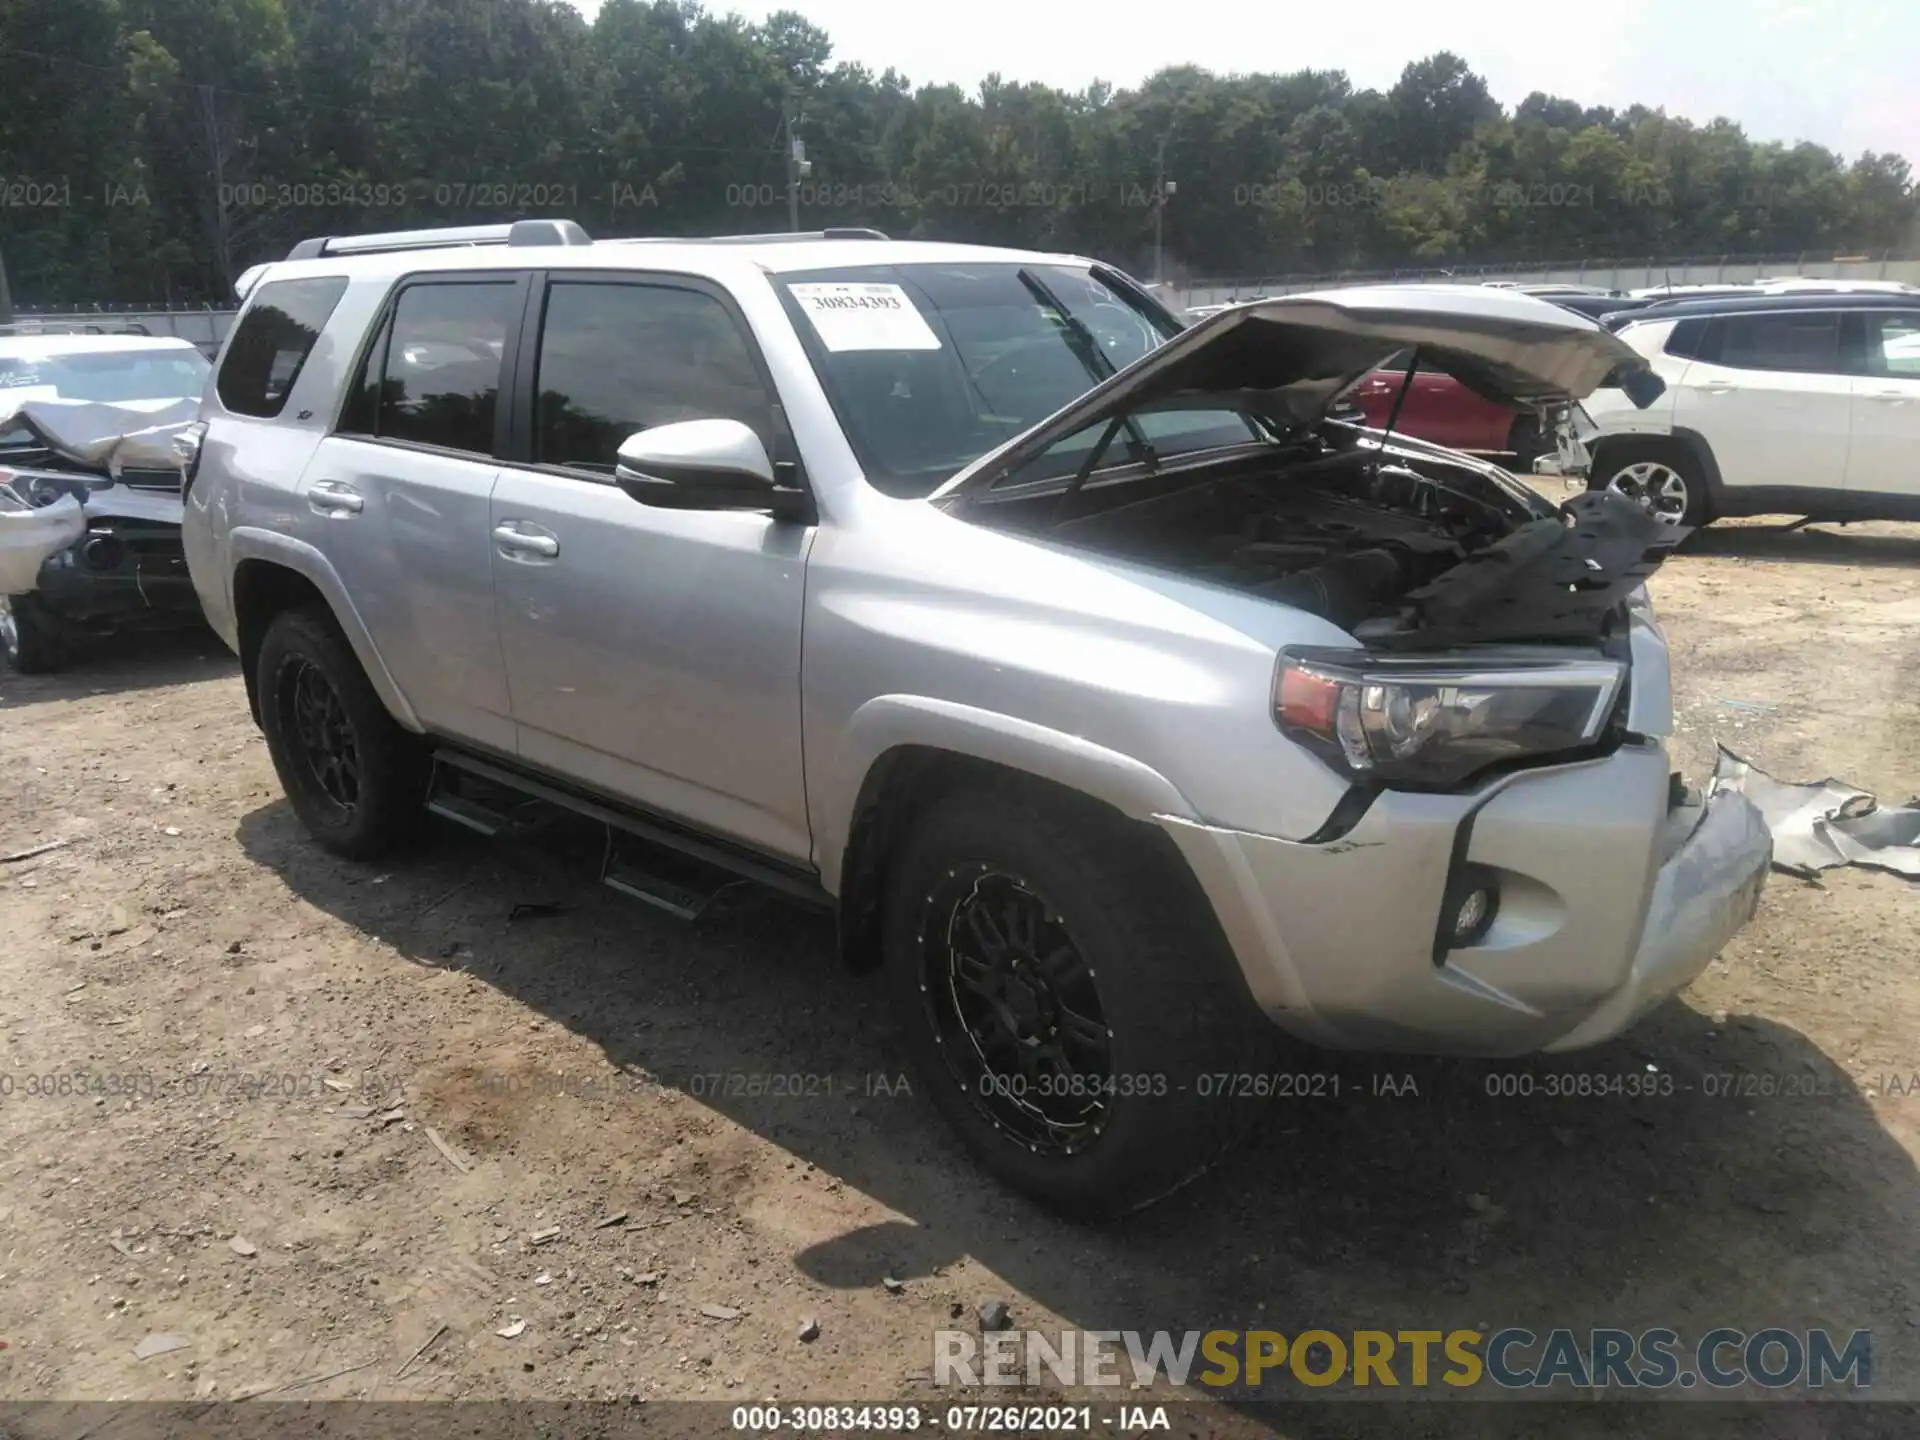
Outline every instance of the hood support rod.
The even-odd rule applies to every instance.
[[[1373,466],[1373,479],[1377,483],[1379,470],[1385,456],[1387,446],[1396,425],[1405,399],[1417,372],[1420,359],[1420,347],[1416,344],[1409,353],[1405,372],[1400,386],[1396,392],[1388,414]]]

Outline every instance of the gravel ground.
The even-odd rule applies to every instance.
[[[1020,1327],[1329,1329],[1596,1326],[1872,1328],[1878,1393],[1920,1400],[1920,1239],[1914,1157],[1920,1130],[1920,899],[1907,881],[1864,871],[1771,880],[1755,922],[1690,990],[1621,1041],[1577,1057],[1518,1067],[1316,1055],[1306,1062],[1342,1075],[1342,1098],[1274,1107],[1254,1144],[1193,1191],[1121,1225],[1088,1229],[1058,1222],[982,1180],[906,1084],[873,986],[838,970],[828,923],[748,895],[689,927],[595,886],[564,824],[493,844],[446,833],[420,854],[377,870],[337,862],[306,841],[281,798],[230,657],[201,635],[112,646],[67,676],[0,679],[0,854],[67,842],[0,873],[0,1166],[0,1398],[334,1398],[953,1399],[927,1382],[932,1335],[1000,1299]],[[1675,650],[1679,761],[1703,779],[1718,740],[1788,779],[1841,775],[1898,802],[1920,787],[1920,527],[1715,527],[1659,573],[1652,587]],[[1191,1434],[1434,1434],[1492,1406],[1211,1410]],[[1489,1076],[1647,1072],[1676,1078],[1667,1098],[1493,1098]],[[1912,1413],[1829,1405],[1744,1414],[1734,1434],[1920,1433]],[[1699,1406],[1584,1406],[1513,1433],[1702,1433]],[[1707,1095],[1717,1074],[1807,1094]],[[28,1093],[30,1076],[94,1076],[85,1093]],[[180,1336],[183,1348],[141,1360],[135,1349],[151,1334]]]

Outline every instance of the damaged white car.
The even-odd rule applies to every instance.
[[[1325,1046],[1508,1056],[1603,1042],[1690,981],[1754,912],[1770,839],[1743,796],[1693,793],[1670,773],[1667,651],[1641,585],[1679,534],[1604,492],[1557,508],[1492,464],[1334,419],[1346,390],[1400,351],[1515,405],[1566,403],[1625,365],[1638,392],[1659,389],[1640,357],[1589,319],[1528,296],[1470,287],[1360,289],[1249,302],[1185,328],[1122,273],[1081,258],[847,234],[603,243],[560,221],[508,229],[312,240],[258,277],[207,397],[188,485],[187,554],[211,622],[242,659],[250,700],[294,812],[323,845],[365,859],[410,837],[423,807],[487,834],[507,829],[529,795],[603,825],[606,883],[687,918],[744,877],[835,913],[846,958],[889,990],[926,1092],[985,1166],[1014,1186],[1081,1214],[1137,1208],[1196,1175],[1266,1098],[1328,1067],[1269,1065],[1270,1024]]]
[[[210,365],[184,340],[122,335],[51,335],[0,338],[0,660],[26,674],[59,668],[85,639],[125,627],[190,623],[200,615],[180,544],[182,462],[172,443],[194,419]]]

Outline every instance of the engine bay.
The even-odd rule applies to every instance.
[[[1241,461],[1148,494],[1129,484],[1074,495],[1076,515],[1060,519],[1057,498],[1006,503],[1008,528],[1039,531],[1073,545],[1242,590],[1321,616],[1377,648],[1421,648],[1492,641],[1592,641],[1603,636],[1620,606],[1687,531],[1657,522],[1628,500],[1602,492],[1578,495],[1552,514],[1544,502],[1532,506],[1464,457],[1329,445],[1251,467]]]

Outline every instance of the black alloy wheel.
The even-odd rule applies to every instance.
[[[1107,1120],[1113,1072],[1110,1030],[1090,968],[1062,918],[1027,880],[979,861],[949,870],[925,902],[922,918],[921,990],[949,1074],[985,1118],[1010,1139],[1036,1153],[1070,1154],[1097,1139]]]

